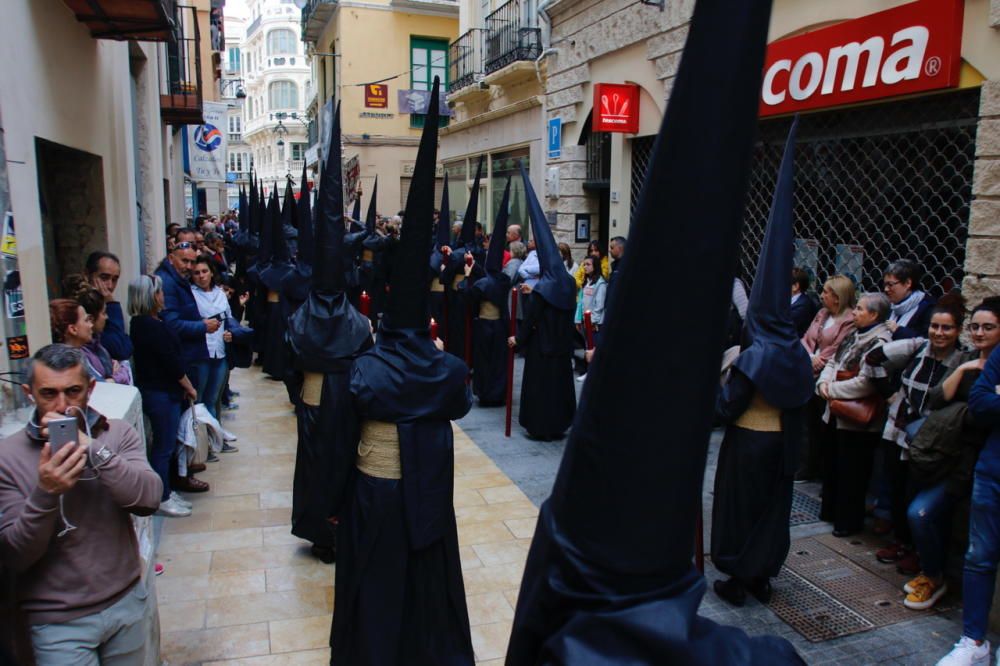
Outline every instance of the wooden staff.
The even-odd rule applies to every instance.
[[[697,508],[696,531],[695,554],[695,561],[698,569],[703,575],[705,569],[704,562],[705,558],[704,547],[704,538],[703,513],[702,501],[699,497]]]
[[[469,370],[469,374],[466,380],[468,384],[471,379],[471,373],[473,368],[472,349],[472,322],[471,295],[471,273],[466,279],[465,314],[465,318],[464,355],[466,364]],[[465,262],[466,266],[471,266],[473,262],[472,254],[465,254]]]
[[[512,408],[513,396],[514,374],[515,351],[514,347],[508,347],[507,372],[506,399],[505,436],[510,438],[511,434]],[[510,319],[509,337],[516,337],[516,321],[518,291],[516,287],[511,290]]]

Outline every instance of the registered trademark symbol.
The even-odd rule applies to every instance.
[[[925,61],[924,70],[928,76],[935,76],[940,72],[942,64],[941,58],[936,56],[932,56]]]

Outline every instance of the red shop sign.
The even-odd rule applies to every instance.
[[[592,130],[598,132],[610,132],[637,133],[639,128],[639,86],[634,84],[613,84],[599,83],[594,85],[594,97],[592,119]]]
[[[920,0],[911,3],[797,36],[777,41],[768,46],[760,102],[760,117],[835,106],[958,86],[959,81],[964,0]]]
[[[388,104],[388,86],[383,84],[365,84],[365,108],[387,108]]]

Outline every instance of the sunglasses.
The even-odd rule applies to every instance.
[[[184,242],[176,243],[174,247],[176,249],[184,250],[185,249],[190,249],[194,247],[194,243],[186,241]]]

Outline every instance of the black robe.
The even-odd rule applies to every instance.
[[[507,364],[509,349],[506,341],[510,335],[510,322],[507,302],[510,286],[510,278],[502,274],[491,276],[488,295],[481,288],[484,281],[473,283],[470,290],[470,279],[464,282],[463,287],[469,290],[468,295],[470,306],[477,315],[473,322],[473,366],[472,381],[473,391],[482,407],[505,405],[507,381]],[[488,319],[478,316],[483,303],[492,303],[499,311],[499,319]]]
[[[465,416],[472,403],[465,381],[466,369],[463,363],[435,350],[425,332],[381,328],[377,347],[359,356],[353,365],[350,386],[359,418],[397,423],[403,479],[376,478],[358,471],[347,509],[341,512],[337,535],[336,602],[331,635],[332,664],[447,666],[471,666],[474,662],[453,507],[454,458],[451,420]]]
[[[394,241],[391,237],[374,234],[363,241],[362,245],[359,281],[361,288],[368,292],[370,299],[370,308],[369,317],[374,325],[378,322],[379,318],[385,307],[391,249]]]
[[[552,439],[561,437],[572,423],[576,408],[576,398],[572,362],[574,331],[571,312],[557,309],[540,296],[532,295],[517,342],[524,351],[525,358],[518,421],[530,436],[541,439]]]
[[[718,460],[715,482],[712,520],[711,553],[713,563],[718,570],[745,582],[777,576],[786,557],[790,546],[789,523],[792,502],[794,473],[796,462],[797,434],[801,432],[802,407],[781,410],[782,432],[763,432],[746,429],[733,423],[747,410],[757,390],[749,378],[737,369],[733,369],[729,380],[720,393],[716,409],[716,420],[727,424]]]
[[[444,297],[447,301],[447,323],[446,352],[466,361],[466,334],[467,324],[471,322],[478,313],[470,294],[462,285],[478,280],[486,275],[477,259],[469,278],[464,278],[464,253],[457,251],[452,253],[446,269],[441,274],[441,279],[445,287]],[[475,345],[474,332],[470,327],[469,333],[472,337],[470,343],[473,349]]]

